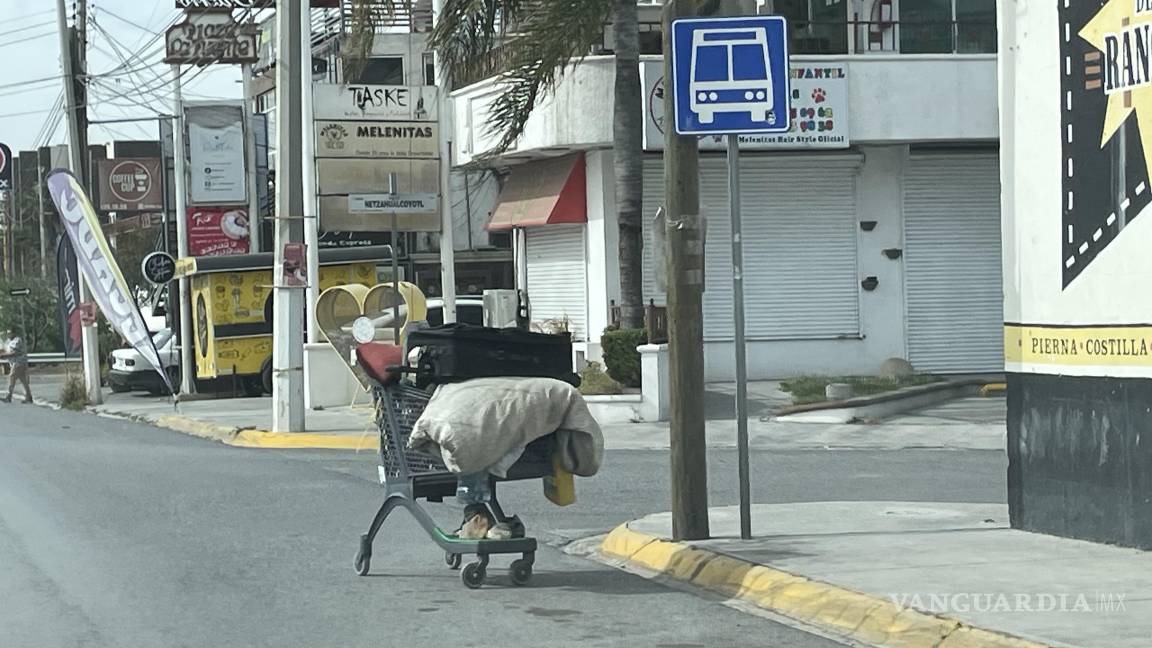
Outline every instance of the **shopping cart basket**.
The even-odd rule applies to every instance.
[[[456,494],[457,484],[456,475],[448,471],[439,457],[408,450],[407,444],[414,425],[429,401],[429,392],[397,380],[386,380],[373,387],[377,423],[380,433],[380,479],[385,489],[385,500],[374,517],[367,533],[362,534],[354,568],[362,576],[369,573],[374,538],[387,518],[398,506],[408,510],[428,534],[445,552],[445,561],[451,569],[459,568],[464,554],[475,555],[478,559],[464,566],[461,573],[463,584],[472,589],[480,588],[485,581],[490,556],[500,554],[522,554],[511,565],[509,573],[513,584],[523,586],[531,580],[537,542],[535,538],[528,537],[503,540],[466,540],[442,531],[417,500],[441,501]],[[492,478],[489,507],[498,522],[509,522],[496,497],[496,482],[543,478],[554,473],[551,459],[555,436],[549,435],[529,445],[521,459],[510,469],[505,479]],[[389,373],[394,375],[409,370],[389,366]]]

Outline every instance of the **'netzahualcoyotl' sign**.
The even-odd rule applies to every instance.
[[[438,157],[438,124],[430,122],[399,121],[395,122],[347,121],[319,121],[315,123],[317,157],[358,158],[419,158],[434,159]]]

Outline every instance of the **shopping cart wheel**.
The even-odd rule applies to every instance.
[[[459,569],[462,561],[462,555],[450,552],[445,552],[445,563],[450,569],[455,570]]]
[[[484,583],[486,576],[486,567],[480,562],[473,562],[464,566],[461,574],[464,585],[470,589],[479,589]]]
[[[510,565],[509,575],[514,585],[519,586],[525,586],[529,584],[533,574],[531,561],[523,559],[517,559]]]

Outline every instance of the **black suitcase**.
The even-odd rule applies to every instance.
[[[408,348],[422,348],[416,367],[418,384],[445,383],[485,377],[544,377],[558,379],[579,387],[580,379],[573,371],[571,334],[556,335],[536,333],[515,329],[493,328],[458,323],[414,331],[409,334]]]

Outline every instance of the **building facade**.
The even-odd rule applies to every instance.
[[[932,0],[776,1],[773,8],[791,18],[794,130],[782,137],[742,139],[742,188],[749,376],[766,378],[805,374],[870,374],[892,357],[908,359],[918,371],[944,374],[997,373],[1004,370],[995,6],[989,1]],[[494,161],[508,175],[491,227],[523,232],[523,272],[536,323],[566,322],[589,360],[600,356],[599,336],[610,321],[619,281],[612,133],[613,60],[609,28],[603,54],[590,56],[567,72],[553,94],[536,109],[517,145]],[[732,290],[726,160],[721,140],[703,137],[700,143],[700,206],[707,223],[704,309],[707,380],[730,380],[734,374]],[[663,201],[663,72],[657,7],[641,7],[645,123],[645,300],[664,301],[654,279],[660,259],[653,237],[653,218]],[[486,129],[488,107],[500,88],[491,78],[454,92],[456,164],[473,164],[494,146],[495,136]]]

